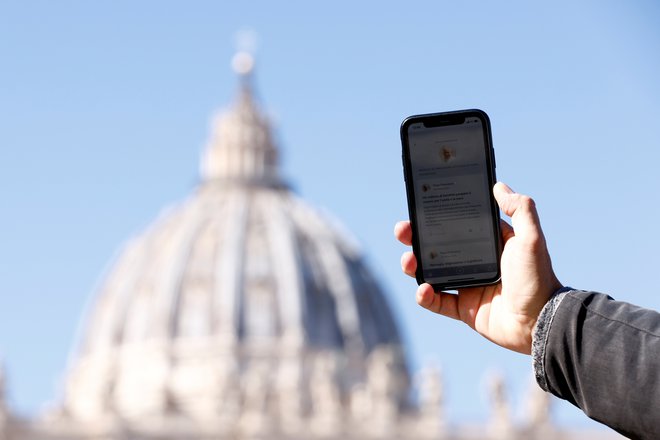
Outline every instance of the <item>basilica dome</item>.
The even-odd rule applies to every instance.
[[[254,100],[250,67],[241,71],[240,91],[232,107],[213,118],[210,139],[201,160],[201,182],[185,201],[165,211],[148,229],[127,243],[100,286],[91,305],[64,384],[62,416],[81,425],[107,426],[121,422],[125,429],[178,432],[174,437],[188,436],[200,430],[222,431],[231,435],[265,432],[332,432],[342,428],[353,415],[367,421],[370,412],[392,420],[407,407],[409,376],[401,346],[401,337],[386,296],[366,264],[360,250],[341,228],[292,192],[279,173],[277,149],[268,120]]]

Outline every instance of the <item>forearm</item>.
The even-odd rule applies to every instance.
[[[535,371],[540,387],[578,406],[590,417],[602,422],[631,438],[660,438],[660,313],[613,300],[604,294],[572,290],[562,293],[546,305],[539,320],[535,334],[533,352]]]

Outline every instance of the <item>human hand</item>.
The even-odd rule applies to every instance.
[[[502,220],[501,227],[504,246],[501,258],[501,280],[496,284],[485,286],[459,289],[457,294],[445,292],[434,292],[431,285],[424,283],[418,287],[416,297],[418,304],[433,312],[463,321],[483,336],[502,347],[530,355],[533,329],[541,310],[553,292],[562,287],[554,273],[534,202],[530,197],[513,192],[506,184],[499,182],[493,188],[494,195],[501,210],[511,218],[512,226]],[[395,225],[395,237],[404,244],[412,245],[412,229],[408,221],[402,221]],[[415,278],[417,263],[413,252],[405,252],[401,259],[402,271]]]

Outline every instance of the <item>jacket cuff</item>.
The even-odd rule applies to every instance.
[[[549,392],[546,376],[544,364],[546,345],[551,325],[555,314],[566,294],[574,289],[570,287],[562,287],[553,294],[541,311],[532,334],[532,359],[534,374],[537,382],[544,391]]]

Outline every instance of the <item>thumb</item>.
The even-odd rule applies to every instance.
[[[528,196],[516,193],[507,185],[501,182],[499,182],[494,185],[493,192],[494,196],[500,208],[505,214],[511,218],[516,235],[527,234],[537,235],[540,231],[540,223],[534,201]]]

